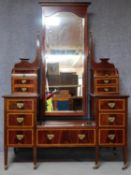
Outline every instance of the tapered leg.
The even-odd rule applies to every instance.
[[[34,169],[38,168],[37,167],[37,148],[35,147],[33,147],[33,159]]]
[[[127,168],[128,168],[128,152],[127,147],[123,147],[122,150],[123,148],[123,158],[124,166],[122,168],[123,170]]]
[[[5,147],[4,150],[4,167],[6,171],[8,168],[8,147]]]
[[[99,147],[97,145],[96,150],[96,156],[95,154],[96,158],[95,160],[95,164],[93,168],[94,169],[98,169],[99,167]]]

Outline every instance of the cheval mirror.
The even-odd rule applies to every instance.
[[[44,102],[45,102],[44,107],[44,116],[60,116],[62,115],[67,116],[84,116],[87,112],[87,65],[88,49],[87,42],[88,44],[87,29],[87,9],[84,4],[80,3],[78,9],[78,4],[74,5],[68,5],[68,3],[64,3],[55,5],[55,3],[49,5],[44,3],[44,6],[42,6],[42,24],[43,28],[42,49],[43,75],[42,82],[43,80],[43,85],[42,89],[43,93],[42,97]]]

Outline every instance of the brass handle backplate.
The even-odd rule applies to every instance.
[[[24,139],[24,135],[22,134],[17,134],[16,137],[18,141],[22,141]]]
[[[110,123],[114,123],[115,121],[115,116],[110,116],[109,115],[108,120]]]
[[[24,108],[24,103],[22,102],[17,102],[16,105],[18,109],[20,109]]]
[[[109,92],[109,88],[104,88],[104,90],[105,92]]]
[[[86,136],[85,134],[78,134],[78,138],[81,140],[84,140]]]
[[[21,82],[22,84],[26,84],[27,82],[27,80],[26,79],[22,79]]]
[[[107,104],[109,108],[113,109],[114,107],[115,109],[116,103],[114,102],[108,102]]]
[[[26,87],[22,87],[21,90],[22,92],[26,92],[27,90],[27,88]]]
[[[109,80],[104,80],[104,83],[107,84],[109,83]]]
[[[108,137],[112,142],[115,138],[115,134],[108,134]]]
[[[53,140],[53,139],[55,135],[53,134],[47,134],[48,141],[49,140]]]
[[[17,117],[16,119],[17,123],[22,124],[24,121],[24,117]]]

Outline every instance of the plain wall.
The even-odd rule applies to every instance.
[[[111,62],[115,64],[119,71],[120,77],[120,88],[122,93],[131,95],[131,83],[130,79],[131,75],[131,19],[130,21],[131,13],[131,0],[89,0],[93,3],[89,8],[89,30],[92,32],[95,46],[95,56],[97,60],[102,57],[106,57],[111,58]],[[10,94],[11,90],[11,70],[14,64],[19,61],[19,58],[24,57],[31,58],[29,59],[33,60],[35,55],[35,42],[37,33],[41,31],[41,8],[37,0],[0,0],[0,96],[6,94]],[[3,126],[4,120],[3,101],[2,97],[0,99],[0,151],[4,150],[3,149]],[[129,117],[128,124],[131,120],[131,98],[129,98]],[[129,124],[129,147],[130,149],[131,143],[130,134],[131,128]]]

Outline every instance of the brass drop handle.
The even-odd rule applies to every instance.
[[[111,74],[106,73],[105,76],[109,76]]]
[[[109,108],[113,109],[116,105],[116,103],[114,102],[108,102],[107,104]]]
[[[78,134],[78,138],[81,140],[84,140],[86,136],[85,134]]]
[[[27,82],[27,80],[26,79],[22,79],[21,82],[22,84],[26,84]]]
[[[104,88],[104,90],[105,92],[109,92],[109,88]]]
[[[109,83],[109,80],[104,80],[104,83],[107,84]]]
[[[21,90],[22,92],[26,92],[27,90],[27,88],[26,87],[22,87]]]
[[[54,140],[52,139],[56,136],[53,134],[47,134],[48,141],[49,140]]]
[[[18,124],[22,124],[24,121],[24,117],[17,117],[16,120]]]
[[[17,134],[16,137],[18,141],[22,141],[24,139],[24,135],[22,134]]]
[[[108,137],[112,142],[115,138],[115,134],[108,134]]]
[[[24,103],[22,102],[17,102],[16,105],[18,109],[20,109],[24,108]]]
[[[109,115],[108,120],[110,123],[114,123],[115,121],[115,116],[110,116]]]

